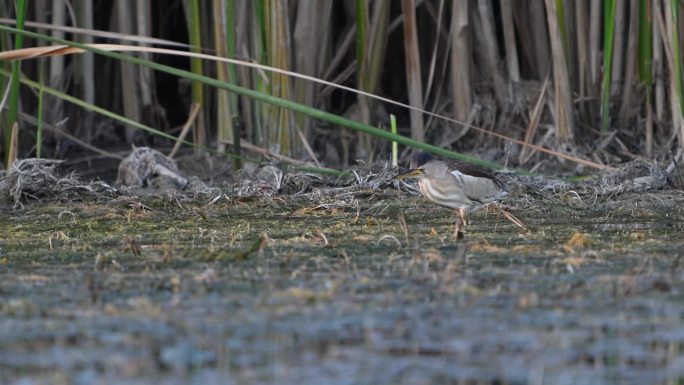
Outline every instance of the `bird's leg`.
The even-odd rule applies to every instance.
[[[465,208],[461,207],[458,212],[462,223],[465,226],[469,224],[469,220],[467,211]]]
[[[467,225],[467,213],[464,209],[460,209],[456,211],[457,216],[454,229],[454,235],[453,233],[454,238],[459,239],[459,234],[461,234],[462,236],[461,230],[463,226]]]
[[[462,224],[462,222],[460,218],[457,218],[456,222],[455,223],[453,237],[458,240],[459,239],[459,235],[462,236],[461,230]]]

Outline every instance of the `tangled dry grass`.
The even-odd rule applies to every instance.
[[[75,173],[71,172],[64,175],[59,171],[60,160],[42,159],[31,159],[16,160],[9,171],[0,171],[0,196],[4,202],[11,201],[15,208],[21,208],[24,202],[33,200],[76,197],[81,195],[98,196],[112,196],[116,190],[109,185],[101,181],[83,181]]]
[[[188,199],[205,197],[210,200],[224,194],[237,197],[279,197],[306,200],[314,204],[338,204],[351,203],[350,199],[356,199],[375,194],[396,196],[402,193],[418,194],[415,184],[394,181],[390,179],[399,171],[392,169],[388,162],[360,163],[340,177],[327,176],[290,169],[285,165],[277,163],[269,163],[250,171],[242,170],[233,179],[233,187],[231,191],[207,185],[196,177],[183,175],[171,161],[159,162],[154,150],[139,148],[121,163],[119,182],[114,186],[98,180],[84,180],[73,172],[64,173],[60,167],[62,161],[45,159],[26,159],[17,161],[9,171],[0,171],[0,197],[14,208],[21,208],[25,202],[49,199],[73,199],[87,196],[105,199],[123,195],[151,195],[172,192]],[[640,193],[667,188],[671,183],[671,176],[676,167],[674,162],[664,167],[658,164],[637,160],[579,181],[539,175],[522,175],[511,172],[500,173],[500,177],[507,183],[510,194],[507,200],[514,204],[526,206],[545,202],[552,204],[558,203],[585,204],[607,201],[629,193]],[[157,172],[161,168],[165,172]]]

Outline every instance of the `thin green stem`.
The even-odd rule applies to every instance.
[[[396,141],[392,141],[392,167],[397,169],[398,165],[398,144]],[[390,122],[391,130],[392,134],[396,135],[397,133],[397,128],[396,117],[394,114],[390,114]]]
[[[204,106],[203,83],[195,81],[192,85],[191,93],[193,102],[199,104],[201,108],[194,125],[194,129],[195,145],[206,145],[206,135],[202,110]],[[199,0],[190,0],[189,37],[192,52],[201,52],[201,21]],[[191,71],[196,74],[201,75],[203,71],[202,61],[198,58],[190,58]]]
[[[5,130],[4,140],[5,168],[10,169],[9,158],[11,142],[11,135],[12,127],[17,120],[19,105],[19,81],[20,75],[21,61],[14,61],[12,64],[12,74],[10,82],[9,113],[8,111],[8,123]],[[23,30],[27,6],[28,1],[22,0],[18,0],[16,7],[17,30]],[[21,49],[23,46],[24,35],[18,32],[15,36],[14,49]]]
[[[254,28],[254,50],[259,64],[266,64],[266,30],[267,24],[266,19],[265,0],[254,0],[252,3],[254,7],[254,13],[257,25]],[[257,144],[262,145],[264,140],[265,135],[262,131],[264,126],[263,119],[264,114],[262,106],[257,103],[253,103],[252,113],[254,124],[254,128],[252,134],[252,141]],[[253,79],[256,89],[266,93],[267,86],[259,72],[253,71]]]
[[[236,52],[236,30],[235,17],[236,7],[235,0],[226,0],[225,5],[225,13],[226,29],[225,33],[227,42],[227,55],[231,58],[235,58]],[[232,116],[227,118],[232,119],[233,139],[234,144],[233,149],[234,153],[239,155],[241,151],[241,136],[239,121],[237,118],[238,102],[236,95],[230,95],[230,109]],[[237,70],[235,64],[228,64],[228,81],[237,85]],[[239,157],[234,157],[234,169],[240,169],[241,166]]]

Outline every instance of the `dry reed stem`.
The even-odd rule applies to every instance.
[[[415,0],[402,0],[402,8],[404,16],[404,45],[406,65],[406,74],[408,86],[408,92],[409,104],[414,107],[420,109],[424,108],[422,93],[422,87],[420,57],[415,9]],[[422,114],[419,110],[413,109],[410,112],[411,126],[411,138],[420,141],[425,141],[424,123]]]
[[[493,23],[494,15],[492,7],[491,0],[479,0],[477,3],[477,15],[480,16],[475,19],[474,27],[476,31],[475,37],[479,44],[475,52],[480,51],[483,63],[485,73],[491,78],[493,91],[498,104],[502,106],[506,104],[507,88],[502,71],[500,67],[502,60],[498,52],[498,42],[496,36],[495,28]]]
[[[633,104],[633,94],[636,75],[637,50],[639,21],[639,17],[636,11],[638,8],[638,0],[630,0],[630,16],[629,25],[627,33],[628,37],[628,43],[625,60],[626,60],[624,81],[622,83],[624,86],[622,92],[622,98],[619,113],[619,121],[621,126],[626,126],[630,117],[634,115],[635,111]]]
[[[509,80],[513,82],[520,82],[520,71],[518,63],[518,58],[514,27],[512,5],[510,0],[500,1],[501,11],[501,15],[503,27],[503,32],[505,44],[506,61],[507,65]]]
[[[120,61],[121,91],[121,101],[123,105],[124,115],[128,118],[137,122],[141,121],[140,80],[137,70],[137,66],[133,63]],[[131,2],[122,0],[116,2],[116,7],[118,26],[119,30],[127,34],[131,34],[135,33],[134,27],[129,17]],[[126,125],[125,133],[126,141],[130,143],[134,142],[135,136],[137,129]],[[62,87],[53,87],[54,88],[60,89]]]
[[[547,18],[549,30],[553,60],[554,87],[555,93],[554,101],[555,105],[556,133],[557,139],[562,143],[566,143],[572,140],[574,135],[573,106],[567,62],[562,41],[562,37],[557,17],[555,0],[545,0],[547,8]]]
[[[472,63],[472,51],[470,31],[471,27],[469,21],[468,12],[468,1],[454,1],[452,5],[451,36],[451,80],[452,102],[454,114],[455,118],[460,121],[465,121],[468,117],[471,111],[473,100],[472,77],[471,69]]]

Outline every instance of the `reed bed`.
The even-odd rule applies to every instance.
[[[511,166],[531,168],[577,158],[599,165],[612,165],[637,158],[661,160],[684,148],[680,1],[661,0],[599,1],[584,2],[543,0],[521,1],[370,0],[313,2],[290,0],[235,0],[151,2],[147,4],[77,0],[70,9],[62,1],[2,2],[0,13],[4,25],[81,43],[106,42],[153,46],[175,44],[188,51],[232,58],[298,73],[393,100],[411,109],[346,90],[280,73],[249,68],[239,65],[140,52],[138,57],[327,112],[387,131],[387,135],[357,130],[352,126],[327,121],[220,87],[210,87],[194,78],[163,73],[115,58],[90,53],[19,61],[4,61],[3,84],[2,150],[5,167],[15,158],[41,157],[62,158],[90,153],[91,149],[78,145],[65,148],[60,131],[37,129],[44,121],[98,149],[129,148],[131,144],[170,148],[191,114],[193,105],[200,106],[192,121],[192,143],[198,154],[210,150],[233,155],[239,169],[241,148],[248,146],[322,167],[347,167],[355,161],[390,157],[389,115],[396,114],[399,134],[449,150],[472,153]],[[4,29],[0,33],[3,51],[50,43]],[[47,93],[19,85],[19,73],[28,79],[55,90]],[[81,108],[91,104],[110,113],[104,116]],[[85,102],[76,106],[58,95],[66,95]],[[124,119],[112,121],[111,114],[139,123],[131,124]],[[140,124],[154,129],[140,132]]]

